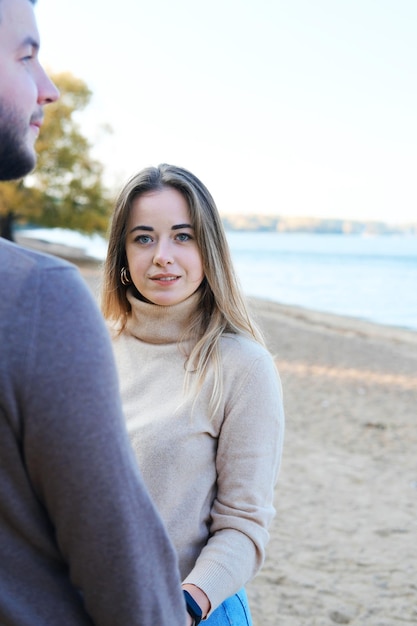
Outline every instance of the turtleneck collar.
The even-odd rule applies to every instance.
[[[140,300],[134,296],[132,289],[128,289],[126,294],[131,307],[131,311],[126,326],[126,331],[138,339],[148,343],[159,344],[176,343],[183,338],[189,324],[191,317],[197,306],[200,298],[200,292],[197,291],[184,301],[172,306],[162,306]]]

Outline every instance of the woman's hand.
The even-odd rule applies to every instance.
[[[205,619],[210,610],[211,606],[210,602],[207,596],[200,588],[195,585],[191,584],[185,584],[181,586],[185,590],[190,594],[200,607],[202,611],[202,619]],[[186,626],[192,626],[194,622],[191,616],[187,612],[187,619]]]

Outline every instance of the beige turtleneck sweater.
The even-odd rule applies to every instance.
[[[143,477],[177,551],[182,580],[201,588],[209,598],[212,611],[228,597],[236,592],[253,577],[263,562],[265,546],[269,537],[267,528],[275,512],[273,505],[274,487],[281,458],[284,426],[281,387],[275,366],[269,353],[258,343],[237,335],[224,335],[221,344],[224,372],[224,391],[221,407],[210,421],[207,410],[212,387],[212,376],[208,376],[192,412],[192,399],[184,400],[183,389],[185,356],[178,344],[198,299],[197,293],[178,305],[166,307],[143,302],[128,294],[133,311],[122,335],[114,338],[114,348],[120,376],[121,391],[128,430]]]

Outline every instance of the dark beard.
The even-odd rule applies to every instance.
[[[0,180],[15,180],[21,178],[30,172],[34,168],[36,161],[34,154],[30,152],[22,139],[25,133],[24,125],[13,112],[6,108],[0,100]]]

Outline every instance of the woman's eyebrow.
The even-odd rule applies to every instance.
[[[135,232],[133,231],[140,230],[150,232],[154,231],[154,228],[150,226],[141,225],[137,225],[139,226],[136,226],[129,231],[129,234]]]
[[[173,225],[171,229],[174,230],[182,229],[187,228],[193,229],[192,228],[194,227],[190,224],[185,223],[183,224]]]
[[[142,225],[137,225],[129,231],[129,235],[130,234],[138,230],[149,232],[153,232],[154,228],[150,226]],[[184,224],[173,225],[170,230],[178,230],[186,228],[193,229],[193,227],[191,224],[183,223]]]

